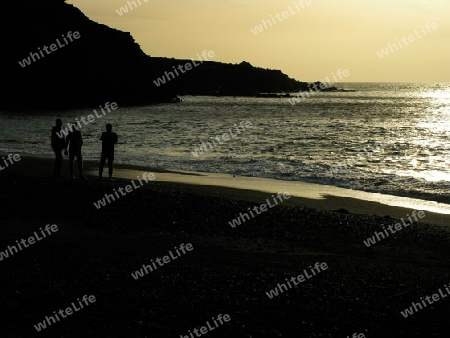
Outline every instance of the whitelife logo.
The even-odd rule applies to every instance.
[[[195,328],[192,333],[190,329],[189,331],[188,329],[189,335],[180,335],[180,338],[189,338],[200,337],[205,334],[217,328],[221,325],[223,325],[228,322],[232,320],[231,319],[230,315],[226,314],[222,316],[222,314],[218,314],[217,318],[212,317],[213,322],[215,326],[211,326],[210,322],[208,320],[206,323],[207,326],[203,326],[199,329]]]
[[[77,312],[84,308],[84,307],[89,305],[95,302],[96,300],[95,296],[91,295],[90,296],[84,295],[81,301],[77,298],[79,309],[72,301],[71,306],[72,307],[68,307],[64,310],[60,309],[57,314],[56,311],[53,312],[54,316],[50,315],[51,316],[46,316],[44,321],[40,322],[36,325],[34,325],[35,329],[39,332],[44,329],[53,324],[56,324],[57,321],[61,321],[58,315],[59,314],[63,319],[71,315],[75,312],[73,311]]]
[[[429,305],[431,305],[438,301],[443,299],[449,296],[450,294],[450,289],[448,284],[444,285],[446,293],[443,292],[441,288],[438,289],[438,293],[433,294],[430,298],[430,296],[421,297],[420,302],[416,303],[413,302],[411,307],[407,308],[400,312],[403,317],[406,318],[413,315],[419,311],[425,308]]]
[[[140,184],[139,186],[135,184],[134,180],[131,181],[132,184],[125,186],[125,188],[120,187],[116,189],[119,191],[118,193],[115,188],[113,189],[114,193],[117,198],[118,199],[126,195],[143,186],[144,184],[138,175],[137,177]],[[98,209],[99,209],[115,201],[116,199],[113,194],[104,194],[105,197],[93,203],[94,206]],[[144,173],[142,179],[147,183],[154,180],[155,178],[155,174],[153,173]]]
[[[258,207],[259,206],[253,206],[253,211],[258,215],[278,205],[277,198],[280,202],[281,203],[290,198],[290,197],[289,193],[285,192],[286,193],[278,193],[276,197],[272,195],[274,206],[270,203],[269,199],[266,199],[267,204],[262,204]],[[250,208],[248,208],[248,210],[252,217],[250,219],[250,217],[246,212],[242,213],[240,213],[238,217],[227,223],[230,225],[234,229],[237,225],[241,225],[241,219],[243,224],[244,223],[249,220],[254,218],[255,216]]]
[[[93,123],[96,119],[96,117],[99,118],[106,115],[104,108],[100,105],[99,107],[101,110],[103,115],[99,115],[95,109],[92,111],[95,113],[95,117],[93,114],[88,115],[86,119],[83,115],[80,119],[86,127],[89,123]],[[57,132],[56,133],[59,138],[63,138],[63,136],[67,136],[69,133],[73,131],[73,124],[74,123],[71,122],[67,123],[67,127],[61,129],[61,131]],[[112,108],[113,112],[114,110],[118,109],[118,105],[116,102],[112,102],[111,105],[109,102],[105,103],[105,107],[108,111],[108,113],[110,113]],[[76,118],[76,124],[79,130],[83,129],[82,128],[81,122]]]
[[[115,11],[117,12],[119,16],[123,16],[121,15],[128,13],[129,9],[131,11],[135,8],[138,8],[138,3],[140,7],[141,6],[142,6],[141,0],[139,0],[134,1],[127,1],[127,3],[124,7],[120,7],[120,9]],[[145,3],[149,2],[149,0],[142,0]],[[134,8],[133,7],[134,4]]]
[[[381,147],[385,147],[388,143],[380,142],[376,141],[363,148],[364,153],[358,153],[354,155],[342,162],[338,162],[335,166],[331,166],[330,169],[326,170],[325,171],[332,176],[347,169],[347,167],[355,165],[359,161],[364,157],[368,158],[372,156],[373,153],[381,150]],[[370,147],[374,146],[374,148]]]
[[[347,338],[365,338],[365,335],[362,333],[357,334],[359,333],[357,333],[355,333],[350,337],[351,336],[347,336]]]
[[[408,213],[407,216],[409,220],[411,222],[407,224],[403,218],[400,219],[403,224],[403,226],[400,222],[395,224],[396,225],[389,225],[387,230],[383,225],[383,232],[376,232],[375,231],[374,236],[370,237],[363,241],[366,246],[369,247],[375,244],[383,239],[390,236],[390,234],[390,233],[393,234],[403,229],[404,225],[405,228],[413,224],[412,217],[414,218],[417,223],[418,219],[417,216],[421,219],[425,217],[426,216],[424,212],[425,211],[419,211],[413,210],[411,214],[411,217]],[[388,230],[388,228],[390,232],[389,234]]]
[[[378,57],[382,58],[389,55],[402,48],[419,39],[420,39],[433,31],[438,29],[438,25],[435,21],[433,24],[428,23],[424,26],[426,27],[420,26],[422,35],[415,29],[413,34],[409,34],[407,38],[403,36],[401,39],[396,38],[397,42],[393,44],[388,44],[386,48],[381,50],[377,53]]]
[[[189,243],[185,245],[184,243],[178,247],[174,247],[176,253],[176,257],[170,249],[169,255],[164,256],[161,260],[158,256],[155,260],[151,259],[151,265],[146,265],[144,264],[142,268],[134,273],[131,273],[132,277],[136,280],[145,276],[150,272],[156,271],[158,267],[156,264],[157,262],[160,268],[161,267],[184,255],[193,250],[193,245]]]
[[[242,132],[253,127],[252,123],[248,121],[241,121],[239,125],[234,124],[237,134],[233,134],[232,129],[228,129],[228,133],[223,133],[222,135],[214,137],[210,137],[214,145],[214,146],[208,141],[205,143],[203,140],[199,147],[194,149],[195,150],[190,153],[195,157],[197,157],[202,154],[206,153],[209,149],[213,149],[218,146],[215,142],[214,139],[218,141],[220,145],[224,143],[220,141],[222,140],[221,139],[225,142],[235,138]],[[208,144],[209,148],[208,150],[207,146]],[[239,127],[243,129],[239,129],[239,128]]]
[[[26,248],[35,243],[58,231],[58,228],[56,224],[51,225],[47,224],[44,229],[40,228],[39,227],[41,238],[37,232],[34,232],[32,236],[27,239],[16,240],[16,245],[8,246],[5,251],[0,251],[0,262],[18,252],[23,250],[22,246]]]
[[[0,163],[0,171],[1,171],[7,168],[11,165],[20,161],[21,159],[19,154],[14,154],[14,155],[10,153],[7,157],[7,159],[6,160],[3,156],[2,158],[5,166],[4,168]],[[9,162],[11,164],[8,164],[8,160]]]
[[[165,71],[164,75],[156,80],[153,81],[156,86],[159,87],[164,84],[166,84],[166,78],[167,82],[181,75],[177,70],[177,68],[183,74],[202,64],[205,61],[209,61],[216,56],[213,50],[209,51],[204,50],[201,57],[198,53],[197,55],[199,59],[199,63],[197,63],[192,59],[192,63],[188,62],[184,66],[179,64],[177,67],[173,66],[172,65],[173,71]],[[202,59],[203,56],[203,61]]]
[[[314,266],[315,267],[309,266],[309,272],[313,275],[309,275],[306,269],[302,270],[304,274],[301,274],[296,277],[286,278],[286,283],[278,283],[276,287],[265,294],[271,299],[275,297],[284,292],[283,287],[287,291],[293,288],[291,282],[296,286],[305,281],[315,276],[321,272],[326,270],[328,267],[327,263],[323,262],[323,263],[316,262]]]
[[[350,72],[347,69],[343,70],[339,69],[337,72],[337,77],[333,72],[332,75],[335,82],[330,81],[328,77],[326,77],[326,83],[320,82],[319,84],[315,83],[310,87],[308,91],[299,91],[297,95],[287,101],[293,106],[314,95],[320,92],[325,89],[332,87],[337,82],[341,81],[346,77],[350,76]],[[339,76],[339,81],[337,78]]]
[[[39,47],[37,53],[30,52],[30,56],[29,56],[21,61],[19,61],[19,65],[23,68],[27,66],[31,65],[31,63],[41,59],[41,57],[43,58],[47,55],[49,55],[57,50],[69,44],[68,39],[72,42],[80,38],[80,33],[76,30],[73,34],[70,30],[66,36],[62,35],[65,44],[62,44],[59,39],[60,38],[56,39],[56,43],[51,44],[50,46],[46,46],[42,47],[43,50]],[[43,53],[44,50],[46,54]]]
[[[285,19],[289,18],[289,17],[299,13],[303,9],[312,5],[312,0],[299,0],[298,3],[294,2],[295,7],[296,11],[290,6],[288,7],[289,11],[283,11],[280,16],[280,13],[275,14],[276,19],[281,22]],[[278,23],[273,16],[274,15],[270,15],[270,19],[266,20],[262,20],[260,25],[250,29],[253,34],[256,35],[263,32],[265,28],[266,29],[272,27]]]

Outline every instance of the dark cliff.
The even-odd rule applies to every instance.
[[[3,92],[1,106],[11,108],[67,108],[102,104],[108,101],[115,101],[124,104],[134,104],[156,102],[166,93],[155,93],[142,71],[147,66],[148,58],[135,42],[129,33],[125,33],[91,21],[78,9],[61,1],[23,1],[18,4],[9,4],[7,14],[9,21],[3,21],[3,25],[8,24],[2,29],[3,41],[7,47],[2,55],[1,65],[4,69],[6,85]],[[39,48],[56,44],[58,49],[39,58]],[[65,44],[63,36],[78,31],[80,38]],[[21,66],[18,62],[29,57],[31,53],[36,53],[35,60],[29,65]]]
[[[216,62],[206,62],[159,87],[153,82],[171,68],[191,61],[162,58],[153,58],[145,54],[129,33],[123,32],[92,21],[78,9],[64,1],[50,0],[26,0],[16,4],[8,3],[4,5],[7,18],[1,21],[3,48],[0,59],[4,84],[0,104],[1,109],[59,109],[94,106],[114,101],[122,105],[136,105],[170,101],[176,94],[252,95],[258,92],[269,92],[294,91],[305,88],[306,84],[291,79],[280,71],[256,68],[245,62],[238,65],[225,64]],[[28,63],[22,60],[28,59]]]

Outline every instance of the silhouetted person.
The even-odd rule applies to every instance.
[[[112,124],[106,124],[106,132],[102,132],[100,140],[102,141],[102,150],[100,163],[99,170],[99,179],[102,179],[103,169],[107,158],[108,161],[109,173],[109,180],[112,181],[113,166],[114,156],[114,145],[118,142],[118,137],[116,133],[112,132]]]
[[[81,132],[77,128],[76,124],[73,122],[70,134],[68,134],[66,142],[66,148],[69,144],[69,170],[71,179],[75,179],[73,172],[73,166],[74,158],[76,157],[78,165],[79,177],[81,179],[85,179],[83,172],[83,163],[81,150],[83,143]]]
[[[62,120],[60,119],[55,120],[56,126],[52,127],[51,140],[51,146],[55,154],[55,159],[53,173],[53,177],[61,178],[61,170],[63,158],[62,153],[64,149],[67,156],[66,138],[62,132]]]

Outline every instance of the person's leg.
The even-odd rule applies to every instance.
[[[60,151],[54,151],[55,153],[55,160],[54,164],[53,177],[61,177],[61,170],[63,158],[61,153],[61,149]]]
[[[75,178],[73,174],[73,164],[75,156],[75,154],[74,153],[69,151],[69,171],[70,179],[74,179]]]
[[[106,161],[106,154],[102,152],[101,155],[100,163],[99,168],[99,179],[103,178],[102,177],[104,165]]]
[[[108,163],[109,173],[109,177],[110,181],[112,179],[113,169],[114,154],[113,154],[108,156]]]
[[[78,166],[79,176],[80,174],[79,179],[85,179],[83,172],[83,162],[82,155],[81,151],[79,151],[76,156],[77,158]]]

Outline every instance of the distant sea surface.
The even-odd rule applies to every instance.
[[[98,160],[101,148],[99,137],[106,123],[112,123],[120,138],[116,150],[117,163],[144,165],[157,168],[222,173],[318,183],[368,191],[418,197],[450,203],[450,84],[388,83],[338,83],[338,87],[356,91],[316,93],[292,107],[288,98],[197,97],[187,96],[182,103],[129,108],[121,108],[105,115],[81,129],[84,139],[83,153],[86,159]],[[51,127],[59,116],[65,123],[93,114],[93,108],[58,112],[31,112],[22,113],[0,112],[0,152],[47,156],[53,156],[50,144]],[[253,127],[222,143],[195,157],[192,153],[202,143],[228,132],[242,121],[250,121]]]

